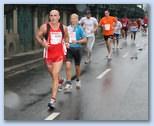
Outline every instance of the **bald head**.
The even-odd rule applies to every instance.
[[[55,14],[60,15],[59,11],[57,10],[52,10],[51,9],[50,14]]]
[[[60,14],[58,10],[51,10],[49,14],[50,14],[49,17],[50,21],[55,24],[56,23],[58,23],[60,18]]]

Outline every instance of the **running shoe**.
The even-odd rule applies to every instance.
[[[80,81],[76,81],[76,89],[80,89],[81,87],[81,81],[79,80]]]
[[[48,104],[48,108],[50,109],[54,109],[55,108],[56,100],[51,98],[50,102]]]
[[[65,94],[67,92],[71,92],[72,88],[72,83],[70,83],[66,82],[66,84],[64,88]]]

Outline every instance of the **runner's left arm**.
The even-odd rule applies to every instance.
[[[96,32],[98,27],[98,23],[96,19],[95,18],[94,25],[94,32]]]
[[[69,48],[69,36],[67,27],[64,25],[63,24],[65,34],[64,35],[64,40],[67,48]]]
[[[82,44],[87,43],[87,38],[85,37],[79,40],[77,40],[77,43]]]
[[[119,22],[120,26],[120,30],[122,28],[122,24],[123,23]]]

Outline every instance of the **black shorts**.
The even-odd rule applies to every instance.
[[[75,48],[71,47],[67,49],[66,62],[68,61],[72,62],[73,58],[74,59],[75,65],[80,65],[81,61],[81,57],[82,57],[81,53],[82,49],[80,48]]]
[[[108,38],[113,39],[113,35],[106,35],[108,36],[104,35],[104,40],[107,41],[108,41]]]
[[[126,33],[128,31],[128,27],[122,27],[122,31],[123,29]]]
[[[120,34],[118,34],[114,33],[114,37],[117,39],[119,39]]]
[[[144,23],[142,26],[143,28],[147,28],[147,25],[146,27]]]

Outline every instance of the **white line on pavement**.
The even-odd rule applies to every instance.
[[[112,70],[109,68],[107,69],[98,76],[97,75],[96,79],[100,79],[104,76],[110,71]]]
[[[128,55],[128,51],[124,56],[123,54],[123,58],[126,58]]]
[[[44,119],[47,120],[53,120],[61,113],[57,112],[55,112],[53,113],[46,118]]]

